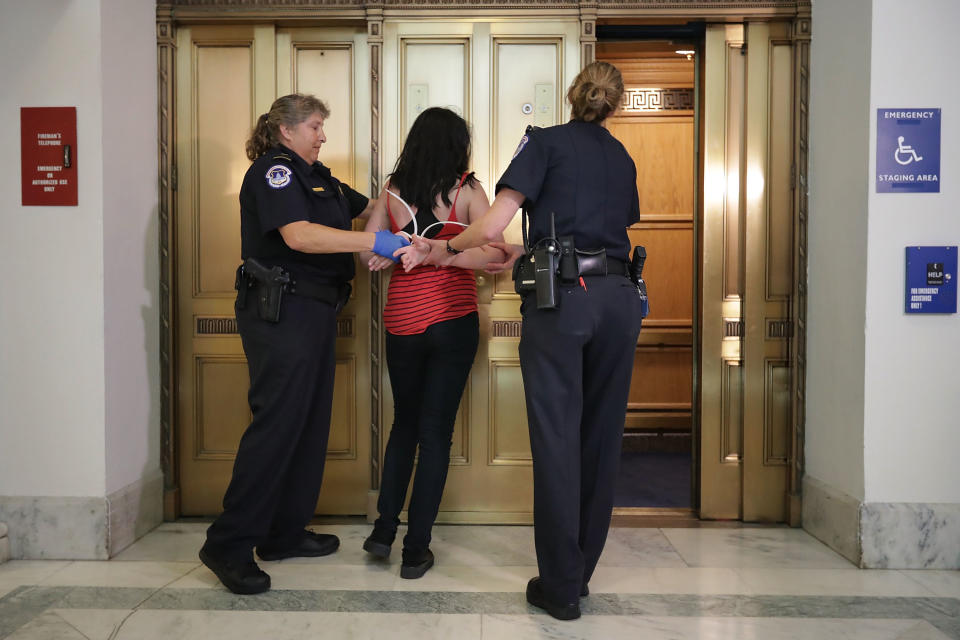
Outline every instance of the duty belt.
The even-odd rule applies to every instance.
[[[338,311],[346,304],[351,292],[351,285],[346,282],[340,283],[322,282],[305,278],[298,278],[278,265],[267,266],[252,258],[247,258],[244,263],[238,268],[235,286],[238,291],[238,308],[245,308],[248,290],[257,290],[258,311],[261,319],[278,322],[283,295],[287,294],[316,299],[331,305]]]
[[[625,261],[607,256],[603,250],[597,252],[576,250],[575,254],[578,268],[578,275],[584,276],[603,275],[614,275],[629,276],[628,264]]]

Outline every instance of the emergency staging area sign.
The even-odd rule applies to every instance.
[[[22,107],[21,112],[21,153],[22,205],[74,206],[78,204],[76,153],[76,107]]]
[[[906,313],[957,313],[957,277],[958,255],[956,246],[930,246],[926,247],[906,247],[905,309]]]
[[[878,193],[903,192],[940,192],[940,160],[941,112],[940,108],[905,109],[877,109],[876,187]]]

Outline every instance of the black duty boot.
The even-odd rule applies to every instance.
[[[400,575],[403,579],[417,579],[423,576],[434,564],[434,556],[429,548],[423,549],[412,549],[405,547],[403,550],[403,558]]]
[[[294,557],[316,557],[330,555],[339,548],[339,540],[335,535],[315,533],[306,529],[298,542],[292,546],[280,547],[267,542],[257,546],[257,555],[264,560],[271,561]]]
[[[217,553],[205,544],[199,552],[199,558],[231,592],[239,594],[255,594],[264,592],[270,589],[271,583],[270,576],[261,570],[252,558],[245,560],[231,559]]]
[[[563,620],[571,620],[579,618],[581,614],[578,602],[561,604],[549,600],[543,590],[542,579],[538,576],[531,579],[528,583],[526,591],[526,598],[529,604],[544,610],[556,619]]]
[[[388,558],[391,552],[391,546],[397,533],[380,526],[375,526],[373,530],[363,543],[363,549],[377,558],[384,559]]]

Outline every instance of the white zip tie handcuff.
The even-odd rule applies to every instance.
[[[431,228],[438,225],[453,224],[468,228],[469,225],[461,222],[446,220],[433,223],[424,228],[423,233],[418,232],[418,224],[414,213],[408,203],[397,194],[388,189],[385,189],[387,193],[395,198],[404,205],[411,217],[413,223],[414,229],[413,235],[418,235],[423,236]],[[398,234],[402,234],[409,240],[413,237],[409,234],[401,230],[396,233]]]

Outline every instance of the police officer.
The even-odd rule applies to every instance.
[[[567,91],[573,118],[566,124],[527,132],[497,186],[497,196],[488,213],[460,235],[446,242],[415,240],[415,246],[403,250],[405,267],[420,260],[441,265],[461,250],[496,239],[523,204],[531,211],[530,247],[541,247],[551,238],[551,213],[557,237],[571,237],[579,257],[572,281],[557,283],[555,308],[539,308],[536,292],[522,293],[523,326],[519,349],[533,458],[535,538],[540,575],[527,583],[527,601],[561,620],[580,617],[578,596],[583,596],[604,546],[609,526],[635,347],[641,324],[641,298],[637,287],[628,277],[629,240],[625,228],[639,219],[636,167],[622,144],[602,125],[619,104],[624,90],[620,72],[610,63],[595,62],[584,68]],[[513,260],[523,250],[512,246]]]
[[[223,512],[209,528],[199,557],[233,593],[260,593],[270,588],[270,578],[253,560],[254,546],[262,560],[331,554],[340,546],[336,536],[306,531],[319,495],[328,439],[335,371],[336,313],[349,295],[349,282],[354,275],[353,251],[370,250],[387,257],[407,242],[389,233],[351,232],[351,220],[365,211],[369,199],[334,178],[329,169],[316,160],[325,140],[323,125],[330,112],[324,103],[312,96],[295,94],[279,97],[259,119],[245,149],[252,162],[240,189],[242,257],[245,263],[238,269],[236,317],[250,373],[249,403],[254,417],[240,440],[230,483],[223,500]]]

